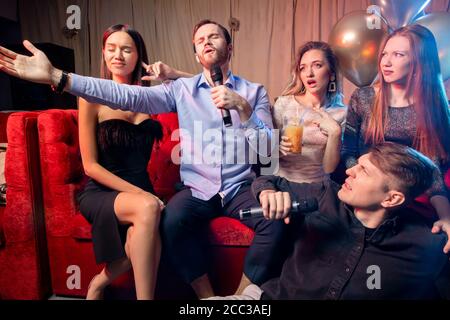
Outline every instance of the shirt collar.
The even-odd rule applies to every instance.
[[[230,88],[235,88],[236,81],[234,76],[231,71],[230,69],[227,74],[227,80],[225,83],[226,86]],[[203,72],[202,72],[198,83],[196,88],[201,87],[209,87],[209,84]]]
[[[383,240],[384,237],[389,234],[392,235],[396,234],[398,231],[399,217],[397,214],[393,213],[384,220],[374,231],[366,240],[371,243],[378,243]]]
[[[399,214],[398,210],[393,212],[389,213],[386,217],[381,223],[366,240],[371,243],[378,243],[383,240],[385,236],[389,234],[393,235],[399,232],[398,231],[400,220]],[[346,204],[343,205],[349,214],[355,227],[360,228],[364,228],[363,224],[359,220],[354,213],[354,209],[350,206]]]

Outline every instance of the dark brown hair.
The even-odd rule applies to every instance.
[[[433,175],[438,169],[434,163],[428,158],[414,149],[400,144],[388,142],[372,146],[369,151],[369,159],[374,165],[384,173],[393,178],[395,185],[405,196],[407,200],[413,199],[430,188],[433,181]]]
[[[119,31],[123,31],[127,33],[133,40],[135,44],[137,50],[138,56],[137,62],[132,74],[131,80],[131,84],[136,85],[146,86],[150,86],[150,81],[142,81],[141,79],[145,72],[142,66],[142,62],[148,63],[148,59],[146,47],[144,41],[142,37],[138,32],[127,25],[120,24],[116,24],[108,28],[103,34],[102,49],[104,49],[106,42],[110,35],[114,33]],[[101,78],[108,79],[112,79],[112,75],[106,64],[103,53],[102,54],[102,61],[100,74]]]
[[[232,40],[229,32],[225,27],[218,23],[214,21],[207,19],[203,19],[205,20],[202,20],[195,25],[193,29],[192,39],[193,43],[193,49],[195,54],[196,52],[196,50],[194,40],[195,35],[200,27],[207,24],[213,24],[218,26],[222,31],[226,41],[227,45],[231,44],[231,40]]]

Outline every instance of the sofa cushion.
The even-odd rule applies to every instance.
[[[219,217],[212,220],[209,227],[208,237],[211,245],[239,246],[249,246],[252,241],[254,236],[254,232],[249,228],[238,221],[238,220],[226,217]]]

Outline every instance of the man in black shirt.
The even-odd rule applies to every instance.
[[[411,148],[393,143],[385,143],[371,149],[368,153],[360,157],[357,165],[347,170],[348,177],[341,188],[331,181],[316,184],[294,183],[277,176],[262,176],[251,185],[255,196],[260,202],[267,219],[282,219],[291,224],[293,251],[285,262],[280,277],[269,280],[260,287],[253,285],[246,288],[241,296],[231,296],[235,299],[427,299],[450,298],[449,286],[450,268],[448,257],[442,252],[447,239],[446,235],[430,233],[429,222],[406,206],[410,201],[430,187],[435,166],[430,160]],[[320,209],[314,213],[289,215],[292,200],[299,200],[317,198]]]

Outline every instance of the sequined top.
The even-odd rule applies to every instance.
[[[344,136],[341,158],[347,168],[356,164],[357,157],[366,152],[371,145],[365,143],[364,139],[372,112],[372,106],[376,95],[373,87],[363,87],[355,90],[350,100]],[[417,128],[417,116],[413,105],[403,107],[388,107],[388,119],[385,130],[385,141],[395,142],[412,147]],[[449,196],[442,178],[441,172],[436,172],[433,185],[427,193],[431,196],[441,194],[439,195]],[[432,159],[439,168],[445,173],[448,167],[448,163],[444,163],[438,159]]]
[[[277,129],[282,129],[283,123],[283,115],[291,116],[298,115],[300,116],[304,114],[304,120],[303,143],[301,154],[290,154],[286,156],[281,156],[279,164],[279,169],[276,175],[283,177],[293,182],[301,183],[303,182],[308,183],[325,181],[329,179],[329,175],[326,174],[323,169],[323,159],[327,140],[327,136],[321,132],[317,125],[312,123],[321,116],[311,108],[301,104],[297,101],[293,95],[279,97],[273,107],[273,112],[274,124]],[[348,108],[337,106],[326,108],[326,111],[344,128],[347,109]]]

